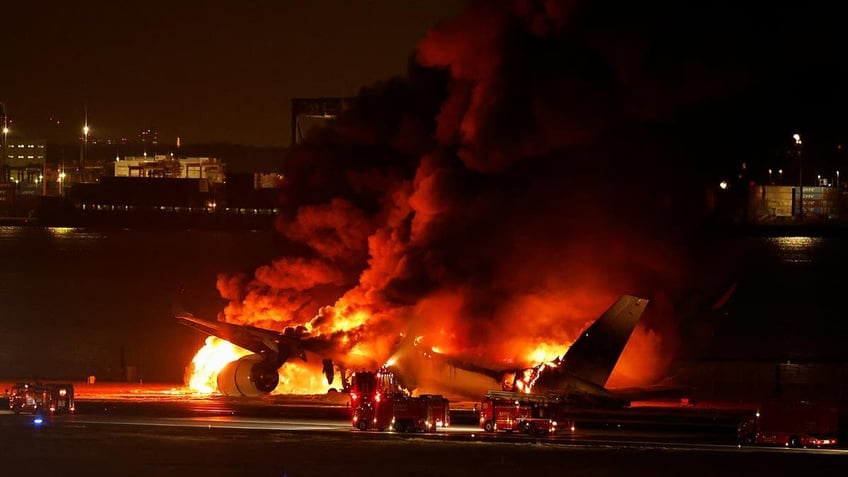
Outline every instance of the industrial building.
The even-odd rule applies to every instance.
[[[40,195],[44,193],[44,170],[46,162],[46,139],[25,139],[7,138],[3,152],[3,175],[1,183],[16,183],[16,194],[21,195]]]
[[[799,220],[819,222],[824,221],[842,221],[842,199],[841,192],[837,187],[825,186],[806,186],[802,188],[797,186],[757,185],[750,188],[748,199],[748,221],[754,224],[763,224]]]
[[[114,162],[114,177],[171,178],[205,179],[212,183],[223,183],[223,165],[217,158],[203,157],[196,157],[176,158],[171,155],[157,155],[153,157],[143,156],[128,156],[123,159]]]

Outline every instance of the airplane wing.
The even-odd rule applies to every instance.
[[[212,321],[199,318],[189,313],[175,308],[174,316],[180,323],[209,335],[217,337],[252,352],[260,357],[262,362],[268,367],[278,369],[290,358],[297,357],[306,363],[307,359],[306,351],[319,355],[322,359],[323,373],[326,377],[328,384],[333,382],[335,370],[334,363],[343,368],[344,354],[332,341],[318,337],[302,336],[295,333],[279,333],[272,330],[218,321]]]
[[[239,325],[218,321],[211,321],[202,319],[185,312],[174,315],[180,323],[209,335],[215,336],[254,353],[264,356],[269,355],[275,355],[281,358],[295,356],[306,362],[305,350],[312,351],[310,346],[304,346],[311,340],[303,340],[297,337],[289,336],[270,330],[244,325]]]
[[[624,401],[630,402],[637,401],[649,401],[661,399],[679,399],[685,397],[690,394],[695,390],[692,386],[684,385],[656,385],[656,386],[621,388],[609,389],[610,394]]]

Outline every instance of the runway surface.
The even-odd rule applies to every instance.
[[[15,415],[0,406],[0,446],[5,470],[26,471],[28,475],[176,475],[180,476],[255,475],[284,476],[328,475],[487,475],[532,475],[536,472],[576,475],[835,475],[848,469],[848,449],[794,449],[736,446],[731,427],[738,410],[706,409],[636,409],[613,413],[585,413],[574,432],[562,431],[551,437],[483,433],[476,425],[472,409],[459,409],[452,414],[453,426],[431,434],[405,434],[356,431],[349,424],[349,411],[342,397],[276,397],[252,400],[197,396],[165,389],[113,394],[78,390],[77,411],[72,415],[45,416],[39,424],[33,415]]]

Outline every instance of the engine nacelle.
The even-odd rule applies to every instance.
[[[259,355],[254,354],[245,356],[235,361],[228,363],[219,373],[217,379],[218,391],[227,396],[245,396],[254,397],[266,395],[273,391],[279,383],[279,375],[278,370],[263,362]]]

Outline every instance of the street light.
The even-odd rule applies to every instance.
[[[779,169],[778,171],[780,184],[782,185],[783,184],[782,175],[783,172],[782,169]]]
[[[837,193],[839,193],[840,188],[839,190],[840,185],[839,180],[840,182],[840,175],[839,170],[836,170],[836,185]]]
[[[799,216],[802,220],[804,216],[803,205],[803,177],[802,146],[802,142],[800,134],[796,133],[792,135],[793,137],[799,161],[799,195],[798,199],[799,203]]]
[[[83,145],[83,149],[81,161],[81,182],[86,182],[86,165],[87,153],[88,135],[90,130],[87,121],[87,114],[85,122],[83,129],[84,139]]]
[[[772,169],[768,169],[769,179],[769,183],[770,185],[773,184],[772,173]]]
[[[0,103],[0,115],[2,115],[3,123],[2,131],[3,135],[2,146],[2,150],[0,150],[0,182],[6,183],[5,166],[7,151],[7,136],[9,131],[8,127],[6,111],[4,103]]]
[[[4,183],[7,182],[6,175],[7,147],[7,136],[10,131],[7,125],[7,121],[5,115],[3,118],[3,126],[2,131],[3,135],[2,150],[2,158],[0,158],[0,182]]]

